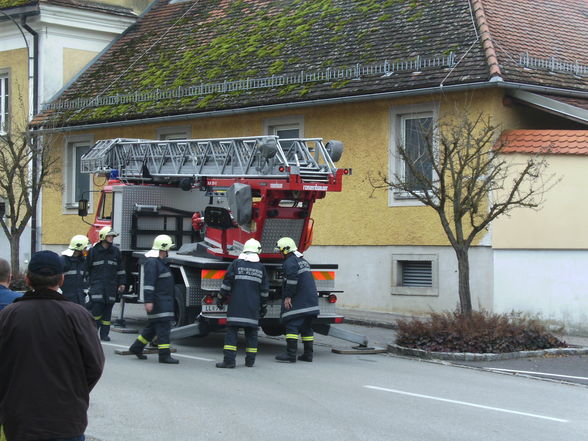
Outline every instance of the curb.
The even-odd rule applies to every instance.
[[[356,318],[350,318],[344,315],[344,319],[343,324],[361,325],[359,326],[375,327],[389,329],[398,329],[396,323],[385,323],[377,320],[373,320]]]
[[[522,358],[537,357],[548,355],[584,355],[588,354],[588,347],[572,348],[558,348],[541,350],[512,352],[508,353],[480,353],[436,352],[428,351],[400,346],[393,344],[387,345],[388,352],[400,355],[411,356],[424,359],[436,359],[456,361],[490,361],[514,359]]]

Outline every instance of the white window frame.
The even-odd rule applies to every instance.
[[[414,296],[439,296],[439,284],[438,255],[434,254],[396,254],[392,256],[392,264],[391,295]],[[431,261],[432,281],[432,287],[416,287],[402,286],[402,270],[401,266],[404,261]]]
[[[263,121],[263,132],[267,135],[274,135],[281,130],[285,130],[298,129],[300,138],[304,138],[304,117],[300,115],[294,115],[292,116],[288,116],[273,118],[268,118]]]
[[[76,171],[79,172],[79,164],[76,164],[75,157],[75,149],[84,146],[93,146],[94,140],[92,136],[79,135],[65,138],[64,155],[65,160],[64,163],[64,186],[65,190],[63,196],[64,213],[68,214],[77,213],[78,205],[78,201],[73,199],[75,196]],[[93,201],[92,192],[88,196],[88,213],[93,212]],[[92,175],[88,174],[89,191],[93,191]]]
[[[9,72],[0,70],[0,133],[3,134],[7,133],[8,127],[10,123],[10,77]]]
[[[414,119],[426,117],[432,117],[433,132],[434,130],[433,138],[436,138],[437,125],[439,116],[439,104],[436,102],[424,103],[392,107],[390,115],[390,131],[389,166],[388,177],[392,180],[396,174],[403,177],[405,164],[402,160],[398,152],[399,142],[404,136],[404,122],[409,119]],[[408,193],[390,189],[388,192],[388,206],[420,206],[423,204]],[[433,171],[433,181],[435,179],[434,170]]]
[[[191,139],[191,128],[188,126],[169,126],[167,127],[161,127],[157,129],[157,138],[160,140],[172,140]]]

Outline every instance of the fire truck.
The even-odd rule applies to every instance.
[[[258,239],[262,247],[260,258],[266,267],[270,281],[270,296],[267,315],[259,321],[262,329],[267,335],[280,335],[285,331],[280,321],[281,293],[283,279],[281,258],[275,249],[277,240],[284,236],[292,237],[302,253],[312,244],[313,222],[311,214],[314,203],[331,191],[341,191],[343,177],[351,171],[337,168],[335,164],[342,156],[343,146],[339,141],[324,142],[318,138],[282,139],[275,136],[170,140],[127,139],[123,138],[100,140],[81,158],[81,171],[105,178],[88,236],[92,242],[98,242],[98,230],[109,225],[120,235],[114,241],[121,251],[129,280],[127,292],[122,296],[124,315],[124,303],[143,302],[143,267],[145,251],[150,249],[155,235],[166,234],[173,238],[177,248],[169,253],[168,260],[175,282],[175,320],[172,337],[205,336],[212,331],[222,330],[226,323],[226,308],[218,309],[215,299],[229,263],[241,253],[244,242],[250,238]],[[311,266],[319,294],[320,313],[313,325],[318,333],[328,334],[331,324],[343,322],[343,317],[335,312],[338,291],[335,287],[336,264],[313,262]],[[88,199],[80,200],[79,209],[81,217],[88,216]]]

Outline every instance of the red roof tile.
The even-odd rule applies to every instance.
[[[532,153],[555,154],[584,155],[588,155],[588,130],[510,130],[503,133],[496,143],[494,147],[501,147],[504,153]]]
[[[484,13],[503,78],[508,81],[529,82],[548,84],[558,83],[558,87],[586,88],[585,73],[578,76],[572,72],[563,73],[560,65],[557,69],[540,68],[531,63],[526,70],[521,68],[521,56],[527,55],[533,59],[549,62],[553,58],[556,62],[568,63],[568,66],[578,63],[580,67],[588,67],[588,47],[586,39],[588,32],[588,2],[584,0],[482,0]]]

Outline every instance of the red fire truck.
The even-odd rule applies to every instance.
[[[276,241],[283,236],[293,237],[302,253],[312,244],[313,221],[311,214],[314,203],[331,191],[341,191],[343,178],[350,170],[336,168],[335,164],[343,153],[343,144],[338,141],[324,142],[319,138],[281,139],[276,136],[173,140],[111,139],[98,141],[81,159],[82,172],[105,176],[107,180],[101,191],[88,237],[95,243],[99,229],[108,225],[120,234],[114,241],[120,247],[129,279],[129,291],[123,295],[123,302],[143,302],[142,267],[145,251],[149,249],[155,236],[168,233],[178,247],[169,254],[168,260],[176,283],[175,295],[176,315],[172,336],[179,338],[195,335],[205,335],[226,325],[226,310],[217,308],[214,299],[229,263],[239,255],[246,240],[255,237],[262,245],[261,258],[267,269],[270,280],[270,297],[267,314],[259,323],[267,335],[280,335],[284,330],[279,320],[282,279],[280,255],[275,252]],[[334,311],[338,292],[335,288],[336,264],[315,262],[311,264],[319,295],[320,314],[313,323],[317,332],[328,334],[331,323],[342,323],[343,318]],[[88,200],[81,200],[80,215],[87,216]]]

